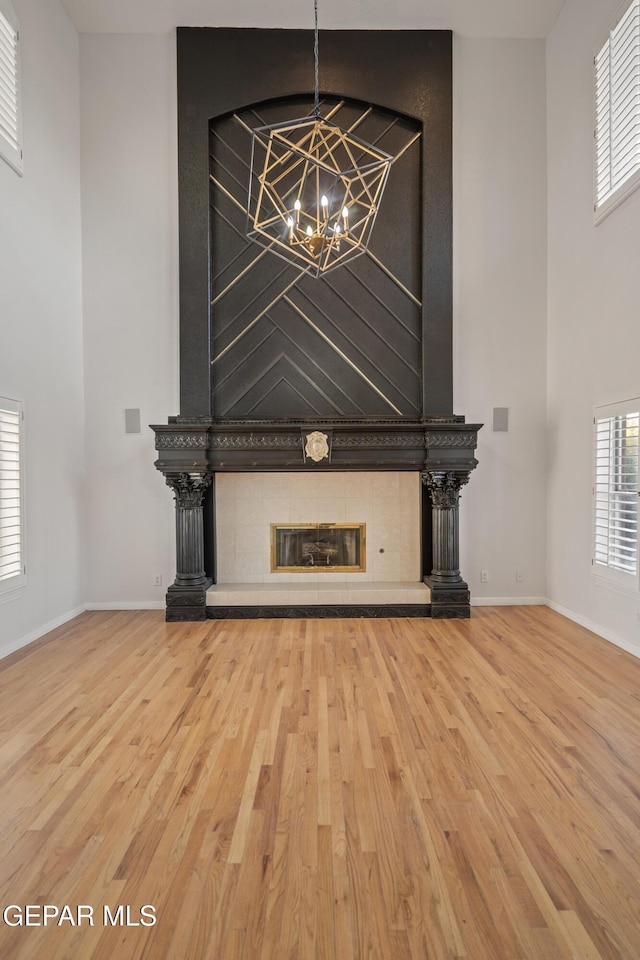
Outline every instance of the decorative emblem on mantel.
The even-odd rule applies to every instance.
[[[329,457],[328,435],[319,431],[314,431],[306,435],[305,452],[305,456],[317,463]]]

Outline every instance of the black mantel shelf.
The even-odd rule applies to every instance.
[[[204,469],[212,472],[322,470],[423,470],[437,468],[472,470],[476,464],[474,453],[480,424],[466,424],[462,416],[412,419],[382,418],[291,420],[223,420],[172,417],[166,425],[153,425],[159,458],[155,466],[164,473]],[[305,455],[306,437],[316,431],[327,437],[328,454],[316,463]]]

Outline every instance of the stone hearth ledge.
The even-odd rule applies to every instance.
[[[206,606],[273,606],[354,605],[430,604],[431,595],[428,586],[418,581],[385,582],[381,581],[362,581],[355,583],[342,582],[320,583],[316,582],[298,583],[288,582],[278,583],[222,583],[211,586],[206,593]]]

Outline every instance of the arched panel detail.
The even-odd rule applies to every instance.
[[[247,238],[246,228],[251,136],[253,128],[309,115],[313,108],[313,97],[295,97],[260,103],[210,121],[210,199],[212,408],[216,417],[277,419],[287,417],[419,416],[422,408],[421,128],[419,122],[353,99],[323,96],[320,114],[395,157],[367,254],[319,279],[311,278]]]

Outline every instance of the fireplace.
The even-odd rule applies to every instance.
[[[450,31],[322,31],[322,105],[343,128],[353,129],[395,157],[368,253],[319,281],[301,272],[246,239],[247,176],[252,126],[301,115],[311,107],[312,76],[298,51],[310,49],[312,34],[303,30],[177,29],[180,234],[180,414],[155,426],[157,465],[175,495],[177,577],[167,592],[167,620],[199,620],[229,616],[469,616],[469,590],[459,571],[458,499],[474,467],[478,426],[453,413],[452,310],[452,38]],[[328,528],[300,536],[294,563],[270,565],[270,524],[330,524],[333,529],[354,519],[366,526],[366,561],[363,529],[357,573],[351,556],[342,559]],[[371,477],[410,476],[413,493],[388,491],[366,516],[363,490]],[[320,479],[330,485],[335,476],[352,508],[341,513],[310,491]],[[232,517],[219,494],[231,485],[236,499]],[[282,499],[285,487],[291,500],[289,514],[266,501]],[[260,496],[238,497],[259,476]],[[317,499],[314,510],[294,501]]]

